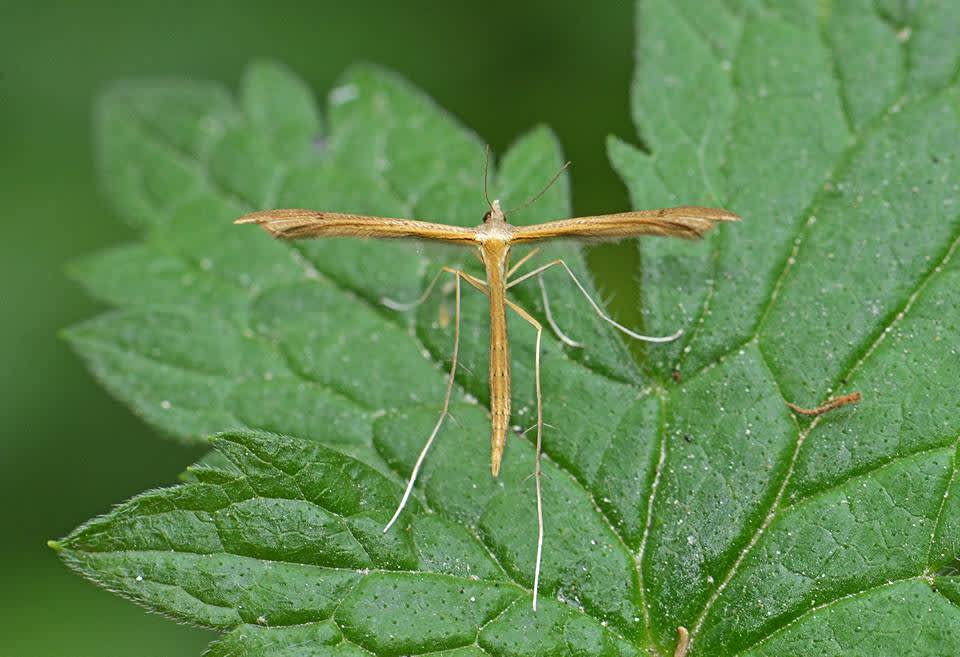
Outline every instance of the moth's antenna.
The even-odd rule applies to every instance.
[[[485,150],[483,171],[483,185],[484,197],[487,204],[492,211],[493,207],[489,197],[488,188],[488,174],[490,154],[491,149],[489,145],[485,145]]]
[[[535,202],[545,194],[557,181],[566,169],[572,164],[568,160],[557,172],[547,185],[537,194],[519,206],[509,210],[504,214],[509,214],[523,209]]]

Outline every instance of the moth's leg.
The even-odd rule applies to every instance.
[[[599,317],[630,337],[641,341],[661,343],[676,340],[683,332],[682,328],[670,336],[647,336],[639,334],[618,323],[606,314],[590,295],[565,262],[561,259],[556,259],[508,283],[507,288],[512,287],[534,276],[538,276],[551,267],[558,265],[562,266],[588,301]],[[552,316],[546,301],[545,288],[541,287],[544,292],[545,312],[551,326],[565,342],[564,337],[552,320]],[[578,342],[574,346],[580,346]]]
[[[538,532],[534,574],[532,610],[537,610],[538,592],[541,567],[544,530],[542,500],[541,477],[542,432],[543,424],[541,378],[540,370],[542,331],[542,325],[525,310],[510,300],[506,300],[507,305],[536,329],[535,365],[535,385],[537,409],[537,428],[535,448],[535,468],[534,472],[535,480]]]
[[[386,297],[381,297],[380,302],[385,306],[393,310],[400,311],[409,311],[425,302],[431,293],[442,274],[453,271],[448,267],[442,267],[434,276],[420,297],[414,301],[405,303],[396,301]]]
[[[546,318],[552,329],[562,342],[573,348],[582,348],[584,344],[574,340],[565,334],[559,327],[553,317],[547,291],[545,282],[542,276],[538,276],[537,280],[541,293]]]
[[[455,320],[454,343],[451,366],[445,396],[441,413],[428,439],[422,449],[416,461],[405,490],[397,509],[383,530],[385,534],[396,521],[405,507],[413,489],[418,474],[423,462],[447,415],[453,387],[458,360],[460,332],[460,308],[461,290],[460,279],[469,276],[462,272],[445,266],[441,272],[453,273],[455,277]]]
[[[518,261],[508,270],[506,278],[508,279],[527,261],[533,257],[541,251],[540,246],[533,249]]]
[[[489,295],[489,290],[486,282],[463,271],[456,270],[459,276],[471,285],[486,295]]]
[[[537,276],[537,280],[541,293],[541,297],[543,302],[545,315],[548,323],[553,331],[562,342],[567,345],[574,348],[582,348],[584,344],[571,338],[565,334],[554,319],[545,283],[542,276]],[[558,262],[554,261],[508,284],[508,287],[521,282],[532,276],[539,274]]]

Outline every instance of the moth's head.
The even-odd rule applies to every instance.
[[[490,205],[490,210],[483,215],[483,223],[486,224],[502,222],[506,221],[505,215],[501,208],[500,201],[495,199]]]

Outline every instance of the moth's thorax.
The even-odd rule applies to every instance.
[[[507,243],[512,239],[513,227],[507,222],[506,217],[501,208],[499,200],[494,200],[491,204],[491,210],[484,215],[483,219],[483,223],[478,226],[476,230],[476,237],[477,241],[482,243],[493,242],[500,242]]]

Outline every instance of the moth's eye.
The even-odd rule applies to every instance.
[[[485,223],[489,220],[491,216],[491,212],[489,211],[483,215],[483,222]]]

